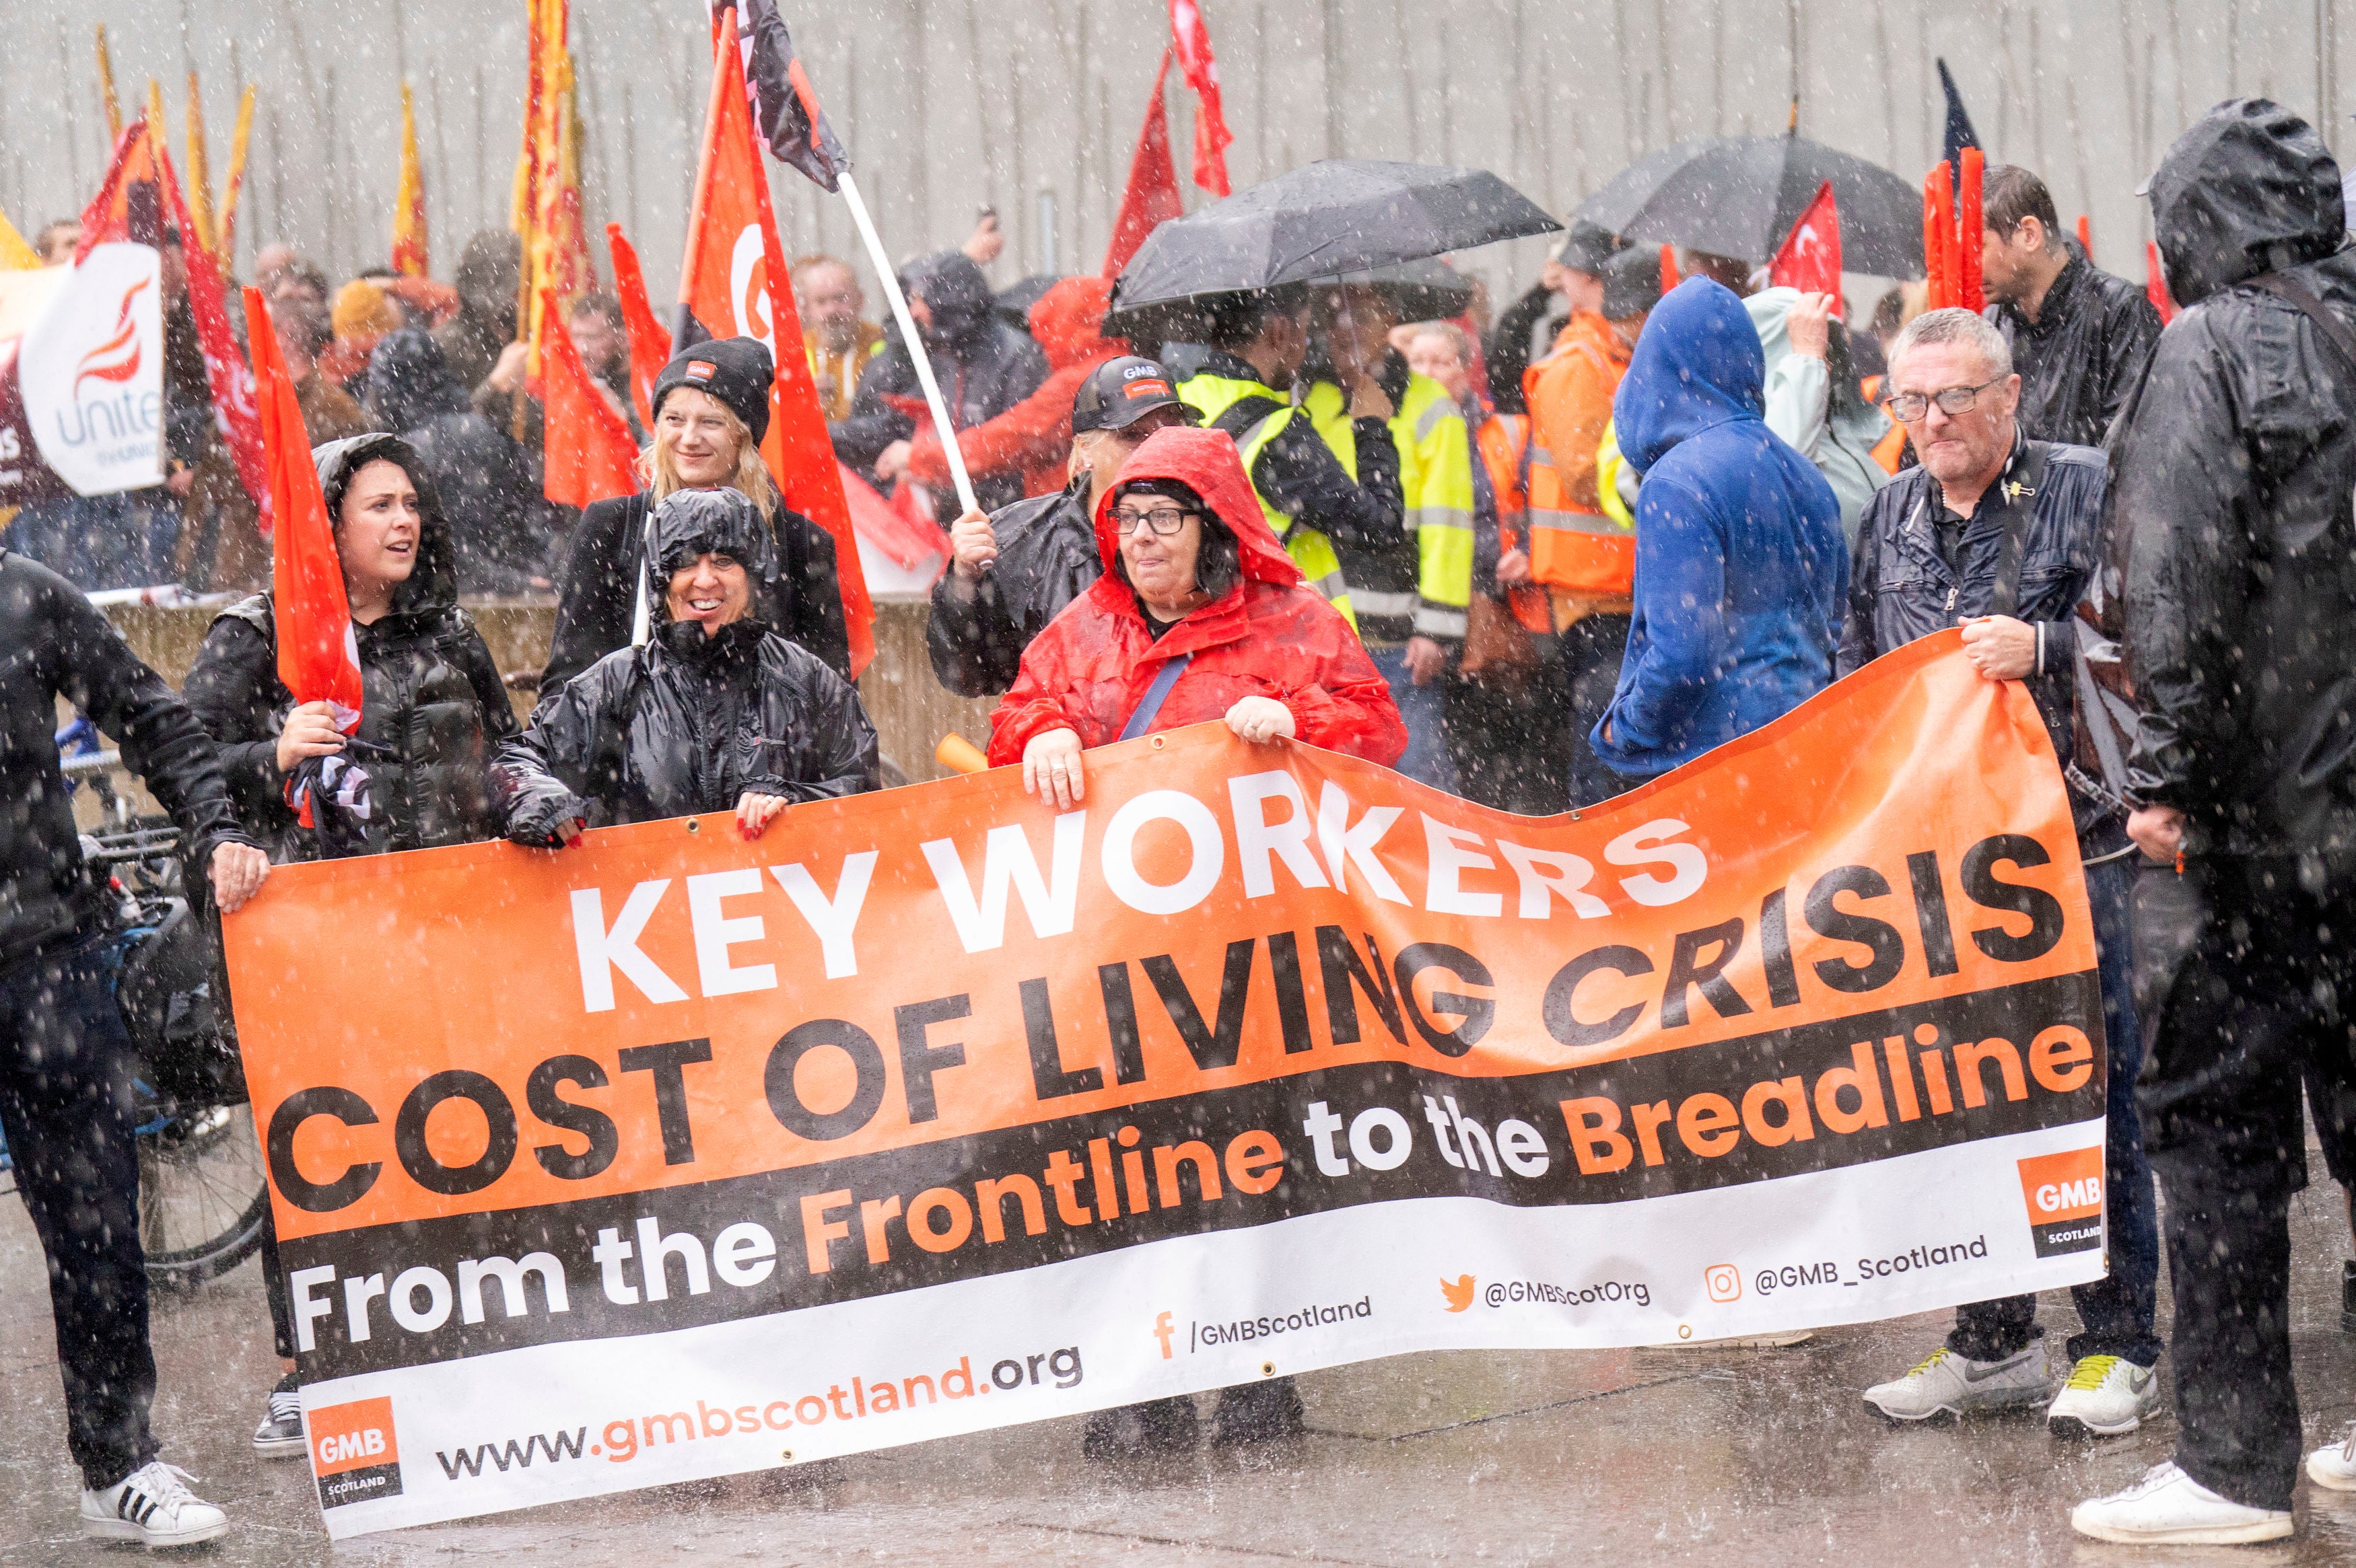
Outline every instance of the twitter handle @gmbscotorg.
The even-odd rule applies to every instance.
[[[1609,1281],[1580,1286],[1563,1285],[1547,1281],[1515,1280],[1491,1280],[1482,1284],[1480,1299],[1489,1307],[1497,1308],[1514,1305],[1539,1305],[1561,1307],[1586,1307],[1626,1303],[1648,1308],[1652,1298],[1647,1283]]]

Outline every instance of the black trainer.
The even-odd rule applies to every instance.
[[[1199,1442],[1199,1418],[1192,1396],[1173,1396],[1092,1413],[1084,1430],[1082,1454],[1090,1459],[1111,1460],[1140,1455],[1162,1455],[1191,1451]]]
[[[2340,1325],[2344,1332],[2356,1333],[2356,1260],[2343,1260],[2342,1307],[2340,1316]]]
[[[290,1372],[284,1376],[270,1393],[263,1417],[253,1433],[252,1446],[258,1456],[273,1459],[302,1458],[307,1447],[297,1376]]]
[[[1305,1413],[1293,1379],[1286,1377],[1258,1382],[1236,1385],[1222,1391],[1213,1414],[1213,1445],[1225,1446],[1269,1442],[1298,1436],[1305,1430]]]

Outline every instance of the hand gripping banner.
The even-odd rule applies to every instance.
[[[2100,1276],[2104,1061],[2094,953],[2067,798],[2036,709],[2021,687],[1980,680],[1949,633],[1889,656],[1763,731],[1598,809],[1541,820],[1486,811],[1364,763],[1201,727],[1092,752],[1085,808],[1056,816],[1008,771],[791,809],[752,842],[724,815],[614,828],[557,853],[497,844],[284,868],[227,929],[236,1013],[267,1157],[322,1505],[333,1536],[809,1460],[1425,1349],[1667,1344],[1884,1317]]]

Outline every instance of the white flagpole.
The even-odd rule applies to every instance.
[[[957,441],[957,437],[930,363],[891,263],[865,205],[849,171],[839,174],[839,185],[880,278],[927,402],[963,511],[980,510]]]

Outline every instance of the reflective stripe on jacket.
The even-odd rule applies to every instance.
[[[1605,514],[1599,503],[1595,457],[1629,354],[1610,323],[1592,312],[1579,312],[1565,326],[1552,353],[1526,372],[1526,393],[1533,423],[1527,499],[1533,575],[1546,585],[1587,596],[1624,596],[1632,592],[1635,549],[1632,530]]]
[[[1529,421],[1526,415],[1490,412],[1474,432],[1473,440],[1483,463],[1497,509],[1498,553],[1526,548],[1527,512],[1525,469],[1529,452]],[[1507,589],[1505,599],[1518,622],[1530,632],[1543,636],[1554,631],[1547,591],[1533,584]]]
[[[1401,455],[1401,478],[1407,529],[1418,543],[1417,597],[1412,612],[1416,635],[1460,640],[1465,635],[1472,573],[1474,492],[1470,437],[1463,413],[1443,387],[1430,377],[1413,374],[1389,426]]]
[[[1186,379],[1177,388],[1180,400],[1198,411],[1205,427],[1214,426],[1234,407],[1248,399],[1267,400],[1282,405],[1238,431],[1229,430],[1267,522],[1312,587],[1335,607],[1355,633],[1356,621],[1349,590],[1332,542],[1320,531],[1299,524],[1270,502],[1256,474],[1257,462],[1275,437],[1301,411],[1264,384],[1204,371]],[[1356,473],[1355,450],[1345,415],[1342,422],[1342,440],[1323,430],[1318,432],[1353,478]]]

